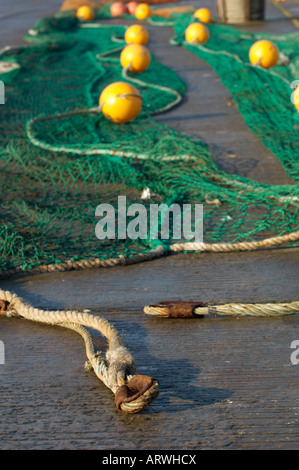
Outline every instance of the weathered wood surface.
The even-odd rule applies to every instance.
[[[84,370],[85,353],[83,341],[74,332],[21,320],[0,319],[0,338],[5,344],[5,365],[0,365],[1,388],[0,449],[194,449],[299,449],[298,412],[298,365],[291,365],[291,342],[299,339],[298,316],[273,319],[245,318],[213,318],[182,320],[161,320],[144,315],[143,305],[166,299],[199,300],[209,302],[242,302],[292,300],[298,299],[298,248],[238,254],[178,255],[134,266],[113,269],[31,276],[1,282],[0,287],[14,291],[35,306],[43,308],[87,308],[111,321],[119,331],[136,360],[140,372],[159,378],[161,385],[160,397],[139,415],[124,415],[116,410],[113,395],[92,373]],[[161,121],[208,142],[215,158],[227,171],[236,172],[262,181],[281,184],[289,181],[275,157],[248,131],[236,108],[226,105],[231,99],[209,66],[180,48],[173,57],[167,42],[171,30],[152,29],[152,49],[158,58],[178,71],[189,87],[188,94],[180,108],[160,117]],[[276,21],[249,27],[284,32],[292,29],[291,24],[269,5],[269,12]],[[36,7],[40,2],[27,1],[37,18],[46,13]],[[100,349],[105,347],[105,341],[95,333],[96,342]],[[57,2],[47,2],[55,6]]]

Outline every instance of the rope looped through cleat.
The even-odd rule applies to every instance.
[[[196,314],[195,309],[198,307],[206,307],[206,304],[201,302],[183,301],[163,301],[157,304],[144,307],[144,312],[151,315],[155,315],[166,318],[191,318],[200,317],[203,315]]]
[[[127,413],[136,413],[140,411],[150,404],[159,394],[159,383],[157,379],[148,376],[142,375],[135,375],[129,380],[127,385],[120,386],[115,394],[115,400],[117,409]]]

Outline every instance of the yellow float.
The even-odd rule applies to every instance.
[[[135,11],[135,17],[140,20],[143,20],[149,18],[151,15],[151,9],[149,5],[145,3],[142,3],[138,5]]]
[[[149,66],[151,61],[151,57],[150,53],[146,47],[142,45],[138,44],[133,44],[125,47],[122,51],[120,57],[120,61],[123,68],[128,68],[128,71],[132,73],[140,73],[145,71]]]
[[[193,16],[203,23],[213,23],[213,15],[211,11],[209,9],[205,8],[201,8],[197,10],[196,10]]]
[[[102,92],[100,96],[99,103],[101,111],[106,118],[118,124],[131,121],[137,117],[142,107],[142,99],[139,92],[132,84],[125,82],[114,82],[106,87]]]
[[[299,84],[296,89],[294,91],[292,95],[292,101],[297,110],[299,111]]]
[[[259,40],[252,45],[249,52],[249,57],[251,64],[260,66],[266,69],[270,68],[276,65],[278,61],[279,57],[279,51],[277,46],[272,42],[268,40]]]
[[[77,10],[76,14],[77,18],[81,20],[82,21],[91,21],[94,19],[95,15],[94,10],[88,6],[82,6]]]
[[[201,43],[201,44],[205,43],[209,40],[210,34],[209,29],[204,25],[200,23],[192,23],[192,24],[188,26],[185,32],[185,38],[188,43],[192,43],[196,44]]]
[[[139,25],[132,25],[126,30],[124,38],[127,44],[136,44],[145,45],[148,43],[149,39],[149,34],[148,32],[143,26]]]

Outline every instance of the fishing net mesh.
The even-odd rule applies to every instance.
[[[126,27],[96,20],[110,19],[109,4],[100,7],[94,24],[80,24],[72,11],[58,13],[55,17],[40,20],[26,37],[29,46],[1,51],[0,61],[18,65],[0,76],[5,85],[6,103],[0,107],[1,224],[0,233],[0,268],[2,273],[16,271],[27,272],[39,266],[81,260],[116,258],[120,256],[131,257],[138,253],[147,253],[160,244],[166,249],[175,241],[171,234],[169,239],[151,238],[149,231],[147,238],[99,239],[95,233],[96,220],[95,209],[99,204],[108,203],[118,212],[118,196],[126,196],[126,204],[142,203],[149,213],[150,204],[202,204],[204,242],[211,243],[257,240],[298,230],[298,116],[290,99],[291,91],[289,83],[296,79],[299,58],[295,55],[296,34],[277,36],[275,41],[287,60],[269,72],[248,65],[248,51],[251,44],[264,35],[246,33],[224,25],[210,24],[210,41],[205,46],[185,45],[184,30],[193,19],[190,12],[170,15],[170,19],[152,16],[151,22],[174,27],[173,47],[186,47],[211,65],[229,90],[248,126],[277,157],[294,183],[283,186],[264,184],[239,176],[225,173],[215,163],[207,145],[158,122],[155,115],[171,108],[186,91],[186,86],[177,74],[153,58],[149,68],[137,76],[122,70],[119,59]],[[101,113],[75,112],[97,107],[100,94],[107,85],[116,81],[130,81],[139,90],[143,100],[142,111],[134,121],[119,125],[105,119]],[[146,199],[141,198],[145,188],[149,192]]]

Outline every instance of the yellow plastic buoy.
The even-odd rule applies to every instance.
[[[204,25],[200,23],[191,23],[193,24],[189,25],[185,32],[185,38],[188,43],[201,43],[201,44],[205,43],[209,40],[210,34],[209,29]]]
[[[275,66],[279,58],[279,51],[277,46],[272,42],[268,40],[261,40],[254,43],[251,47],[249,52],[249,56],[250,62],[254,65],[258,65],[266,69]]]
[[[88,6],[83,6],[79,7],[76,14],[77,18],[83,21],[91,21],[94,19],[95,15],[94,10]]]
[[[149,34],[148,32],[143,26],[139,25],[132,25],[126,30],[125,35],[124,37],[127,44],[135,44],[146,45],[148,42],[149,38]]]
[[[101,93],[99,103],[103,114],[107,119],[112,121],[115,123],[124,123],[135,119],[138,115],[142,106],[142,99],[137,89],[129,83],[125,82],[114,82],[106,87]]]
[[[292,101],[297,110],[299,111],[299,84],[296,89],[294,91],[292,95]]]
[[[213,15],[211,11],[209,9],[205,8],[201,8],[197,10],[196,10],[193,16],[203,23],[213,23]]]
[[[151,16],[151,9],[149,5],[145,3],[140,3],[135,10],[135,15],[137,19],[142,20],[147,18]]]
[[[149,50],[145,46],[138,44],[133,44],[125,47],[122,51],[120,57],[120,61],[123,68],[129,67],[128,71],[132,73],[140,73],[144,71],[149,67],[151,60],[151,56]]]

